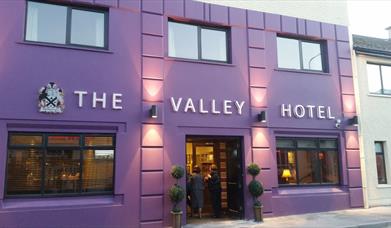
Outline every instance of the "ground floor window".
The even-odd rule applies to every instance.
[[[377,172],[378,180],[378,184],[387,184],[386,171],[385,160],[384,151],[384,147],[383,142],[378,142],[375,142],[375,148],[376,160]]]
[[[337,139],[307,138],[291,138],[277,137],[276,143],[278,174],[278,181],[280,186],[302,186],[326,184],[332,184],[334,185],[339,183],[339,156],[337,144]]]
[[[114,157],[115,151],[115,136],[111,134],[57,134],[35,133],[9,133],[8,140],[8,153],[7,166],[6,189],[6,196],[23,196],[66,195],[97,194],[111,194],[113,190]]]

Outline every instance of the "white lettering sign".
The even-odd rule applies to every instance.
[[[106,109],[107,94],[104,92],[98,95],[98,93],[94,91],[93,93],[92,91],[92,107],[96,109],[99,105],[102,109]],[[122,99],[122,94],[118,93],[113,93],[111,97],[112,97],[111,101],[112,105],[111,108],[114,110],[122,110],[122,105],[121,107]],[[78,106],[79,108],[83,108],[84,104],[84,100],[87,95],[90,94],[86,91],[81,91],[77,90],[73,92],[78,98]]]
[[[212,99],[208,102],[201,98],[197,101],[193,101],[193,98],[187,98],[183,106],[182,103],[183,98],[177,98],[171,97],[170,100],[171,106],[173,111],[176,112],[182,111],[186,113],[190,111],[194,113],[208,114],[208,113],[216,115],[222,114],[226,115],[230,115],[235,114],[242,115],[245,101],[240,101],[224,100],[221,102],[216,101],[216,99]]]
[[[282,117],[291,118],[293,113],[293,117],[300,119],[306,117],[313,119],[315,115],[317,119],[335,119],[335,116],[332,115],[331,108],[330,106],[323,106],[307,105],[305,106],[300,104],[296,105],[286,104],[282,104],[280,108],[281,115]]]

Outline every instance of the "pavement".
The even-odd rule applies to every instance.
[[[391,228],[391,206],[389,207],[377,207],[366,209],[354,209],[317,213],[306,214],[276,217],[268,218],[264,218],[264,222],[258,223],[247,220],[234,220],[218,219],[218,220],[210,218],[204,219],[193,219],[189,220],[190,224],[185,225],[184,228],[206,228],[210,227],[217,228],[245,228],[249,227],[253,228],[272,227],[309,227],[314,228],[333,227],[356,228],[380,228],[387,227]]]

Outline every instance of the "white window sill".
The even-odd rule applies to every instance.
[[[326,76],[331,76],[331,74],[327,72],[319,71],[303,70],[297,69],[281,68],[277,68],[273,70],[283,72],[297,73],[304,74],[321,75]]]
[[[287,195],[306,194],[322,194],[337,193],[341,193],[345,192],[340,187],[334,186],[316,186],[312,187],[280,187],[278,190],[278,195]]]
[[[113,52],[107,49],[97,47],[97,48],[86,46],[67,45],[51,43],[40,42],[30,41],[22,41],[20,42],[16,42],[19,44],[26,45],[41,46],[45,47],[58,48],[74,50],[85,51],[98,52],[102,53],[113,54]]]
[[[391,188],[391,184],[378,184],[377,187],[378,188],[380,189]]]
[[[384,94],[380,94],[368,93],[368,96],[376,97],[391,98],[391,93],[390,95]]]
[[[14,210],[23,209],[21,210],[30,209],[44,209],[48,208],[69,207],[97,206],[112,205],[123,205],[123,195],[111,196],[91,196],[69,197],[42,198],[28,199],[23,198],[13,199],[5,199],[2,201],[0,201],[0,209],[10,210]]]

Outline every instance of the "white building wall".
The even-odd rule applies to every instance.
[[[357,112],[359,116],[359,125],[361,161],[363,176],[363,185],[365,206],[370,207],[384,205],[391,205],[391,96],[377,95],[369,94],[367,70],[366,66],[367,62],[389,65],[391,65],[391,59],[380,58],[357,54],[355,60],[355,72],[354,76],[355,84],[356,102]],[[384,147],[387,178],[388,184],[378,184],[376,160],[374,144],[375,141],[384,141]]]
[[[265,12],[278,14],[295,17],[318,21],[335,24],[344,25],[348,25],[348,19],[347,0],[198,0],[198,1],[222,5],[231,6]]]

